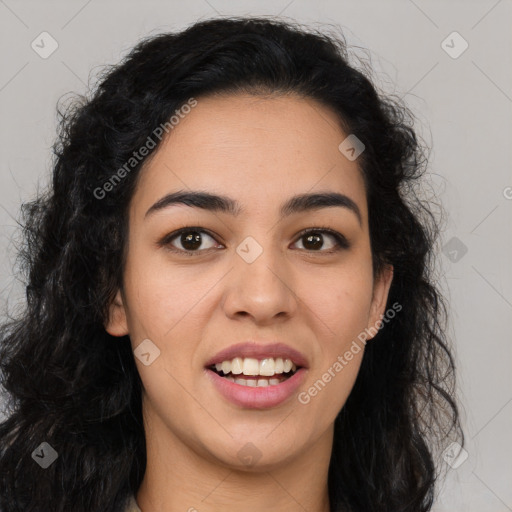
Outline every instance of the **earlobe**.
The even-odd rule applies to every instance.
[[[373,332],[379,325],[379,321],[385,313],[385,309],[393,277],[393,273],[394,269],[392,265],[388,264],[383,267],[383,268],[375,280],[372,301],[369,318],[368,331]]]
[[[110,335],[118,337],[124,336],[128,334],[128,329],[125,306],[122,295],[120,290],[118,290],[109,307],[109,318],[105,325],[105,329]]]

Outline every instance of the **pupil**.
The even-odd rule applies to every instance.
[[[188,250],[193,250],[198,248],[201,244],[201,235],[197,232],[193,231],[186,234],[181,234],[181,242],[183,247]]]
[[[307,242],[303,245],[307,248],[313,249],[317,249],[321,248],[322,244],[322,242],[321,235],[317,234],[310,234],[305,237],[306,241]],[[308,246],[309,243],[309,248]]]

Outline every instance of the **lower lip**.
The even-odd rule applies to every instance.
[[[238,406],[253,409],[261,409],[274,407],[282,403],[293,395],[303,382],[307,371],[306,368],[300,368],[294,375],[281,383],[276,385],[271,385],[264,387],[251,387],[238,384],[218,375],[217,373],[207,368],[206,371],[207,375],[221,395],[228,400]]]

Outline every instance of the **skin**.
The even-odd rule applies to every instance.
[[[204,363],[217,352],[233,344],[252,339],[282,341],[303,353],[310,363],[305,383],[298,391],[308,390],[366,328],[374,326],[384,313],[392,275],[392,266],[373,276],[365,187],[357,161],[349,161],[337,147],[346,138],[334,113],[317,102],[292,95],[267,97],[228,95],[198,99],[198,105],[181,120],[143,168],[129,211],[129,238],[123,288],[112,303],[106,331],[115,336],[129,335],[134,349],[147,337],[162,351],[149,367],[135,359],[144,386],[143,411],[147,449],[147,469],[136,499],[143,512],[243,510],[257,512],[264,510],[327,512],[329,508],[327,477],[336,415],[346,402],[358,373],[364,350],[360,351],[308,404],[300,404],[295,395],[277,407],[255,410],[239,407],[225,400],[205,376]],[[226,195],[239,201],[246,211],[238,216],[175,204],[145,217],[146,211],[166,193],[190,189]],[[347,208],[333,207],[295,214],[280,220],[278,207],[294,194],[333,191],[348,195],[361,210],[362,222]],[[217,236],[202,235],[201,252],[188,256],[169,251],[168,246],[183,250],[179,236],[163,248],[157,242],[183,226],[201,226]],[[325,234],[319,248],[310,249],[304,237],[298,238],[300,230],[326,226],[346,236],[351,248],[328,253],[337,243]],[[263,253],[250,265],[236,253],[237,246],[250,235],[263,247]],[[255,465],[248,468],[236,453],[250,441],[262,455]]]

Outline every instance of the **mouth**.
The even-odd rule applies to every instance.
[[[204,368],[206,376],[213,387],[224,399],[236,406],[246,409],[267,409],[287,403],[291,398],[304,383],[307,377],[309,362],[305,355],[287,344],[276,342],[265,345],[263,340],[253,340],[233,345],[220,351],[206,362]]]
[[[245,370],[245,359],[242,373],[236,373],[240,370],[235,364],[235,368],[227,368],[225,362],[205,367],[206,377],[223,399],[236,406],[245,409],[269,409],[289,402],[293,396],[305,382],[308,372],[307,368],[294,365],[288,369],[289,363],[284,367],[285,361],[283,361],[283,370],[280,372],[280,362],[276,360],[277,368],[277,373],[274,367],[274,375],[260,375],[259,364],[265,365],[268,359],[260,360],[249,361],[249,371]],[[264,373],[271,373],[269,369],[264,369]],[[251,375],[251,373],[256,373],[256,363],[258,368],[257,374]],[[250,370],[252,364],[254,370]]]
[[[221,377],[229,381],[242,386],[253,387],[261,387],[276,386],[289,379],[298,371],[303,367],[294,363],[291,359],[285,358],[264,358],[262,359],[237,357],[231,360],[227,360],[208,366],[207,369],[215,373]]]

